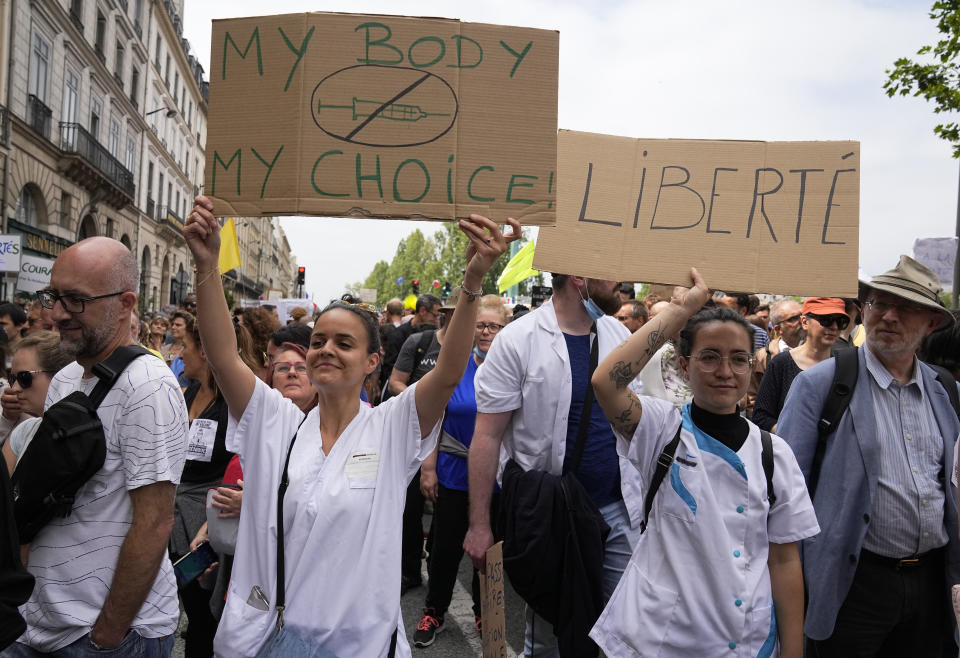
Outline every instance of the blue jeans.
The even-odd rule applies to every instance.
[[[119,646],[113,649],[97,649],[91,642],[89,633],[63,648],[54,651],[47,654],[20,643],[14,643],[0,654],[0,658],[35,658],[41,656],[53,656],[57,658],[84,658],[103,657],[107,656],[121,658],[169,658],[174,647],[174,634],[161,638],[145,638],[141,636],[134,630],[130,630]]]
[[[603,583],[604,598],[609,599],[616,587],[632,555],[633,549],[640,535],[640,530],[631,528],[627,510],[622,500],[604,506],[599,510],[602,516],[611,529],[604,546]],[[527,605],[525,611],[526,625],[524,641],[524,656],[531,658],[559,657],[556,637],[551,624],[534,613]]]
[[[274,634],[264,647],[257,653],[257,658],[336,658],[336,654],[315,646],[284,628]]]

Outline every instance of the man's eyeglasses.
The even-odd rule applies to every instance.
[[[497,333],[504,328],[504,325],[497,323],[491,323],[477,322],[475,326],[477,332],[489,331],[491,333]]]
[[[819,324],[825,328],[830,328],[836,326],[841,331],[845,329],[849,326],[850,319],[849,316],[837,314],[827,315],[819,315],[811,313],[807,313],[805,317],[815,319]]]
[[[793,324],[799,322],[803,314],[796,314],[796,315],[786,318],[780,321],[781,324],[786,323]]]
[[[129,291],[123,290],[102,295],[86,297],[70,293],[62,295],[52,290],[42,290],[37,293],[39,301],[44,308],[53,309],[58,300],[65,310],[70,313],[80,314],[84,312],[86,303],[102,299],[118,296]]]
[[[905,313],[917,313],[928,310],[915,304],[905,303],[889,303],[876,300],[867,300],[865,303],[866,308],[882,315],[892,309],[897,311],[898,315]]]
[[[729,355],[724,356],[713,350],[703,350],[692,358],[697,361],[701,370],[708,373],[716,371],[724,359],[728,360],[731,370],[736,374],[744,374],[749,371],[754,361],[753,356],[745,352],[735,352]]]
[[[40,369],[42,370],[23,371],[12,373],[8,376],[8,381],[11,386],[15,383],[19,383],[22,389],[28,389],[32,386],[34,378],[33,374],[44,373],[52,374],[52,371],[48,371]]]
[[[306,362],[300,361],[295,363],[287,362],[274,362],[274,370],[275,374],[288,375],[292,367],[297,374],[306,374],[307,370]]]
[[[196,308],[197,304],[194,300],[193,302],[185,302],[184,305],[185,307],[189,307]]]

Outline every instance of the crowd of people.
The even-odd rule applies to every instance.
[[[432,644],[443,629],[463,553],[474,563],[472,594],[476,633],[484,633],[479,584],[488,548],[502,539],[506,572],[525,601],[525,656],[757,655],[762,656],[956,656],[949,587],[960,582],[957,464],[960,321],[942,305],[934,273],[905,255],[893,269],[862,284],[859,297],[761,300],[755,295],[716,293],[694,268],[690,287],[636,300],[633,285],[554,272],[551,298],[534,310],[512,308],[481,288],[483,277],[521,231],[513,219],[506,230],[478,214],[458,223],[468,240],[463,282],[447,296],[420,295],[411,309],[392,299],[379,310],[347,295],[314,313],[299,308],[283,323],[271,306],[229,309],[218,270],[219,226],[209,199],[197,197],[183,232],[196,264],[196,290],[167,313],[139,316],[136,260],[120,242],[92,237],[64,250],[54,266],[50,286],[26,307],[0,303],[0,349],[9,376],[0,383],[4,541],[0,565],[0,656],[169,655],[182,612],[185,656],[407,656]],[[17,542],[10,485],[25,454],[45,448],[44,412],[78,391],[92,396],[108,356],[127,345],[143,346],[97,408],[105,446],[103,465],[74,493],[66,514],[53,517],[29,542]],[[400,596],[423,585],[423,612],[408,641],[400,611]],[[202,553],[214,555],[186,578],[182,565]],[[433,511],[424,532],[424,505]]]

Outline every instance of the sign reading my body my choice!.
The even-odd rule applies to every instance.
[[[860,146],[858,142],[771,142],[635,139],[561,130],[558,136],[558,176],[561,183],[556,227],[540,229],[534,260],[535,269],[611,280],[690,285],[689,267],[696,266],[711,288],[727,291],[776,293],[789,295],[855,297],[857,293]]]
[[[342,14],[310,13],[214,21],[205,191],[214,201],[216,214],[253,216],[284,214],[451,219],[477,212],[501,221],[510,215],[529,225],[553,225],[555,220],[558,34],[554,31],[465,23],[454,20]]]

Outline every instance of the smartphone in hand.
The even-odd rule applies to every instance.
[[[217,561],[218,558],[216,553],[207,540],[198,545],[196,550],[185,555],[176,561],[173,565],[178,587],[182,588],[191,582],[204,572],[210,565]]]

